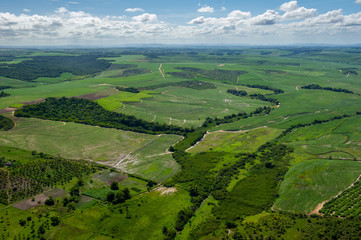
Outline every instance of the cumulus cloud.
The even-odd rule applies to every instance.
[[[255,17],[251,20],[251,23],[255,25],[272,25],[276,23],[281,17],[279,13],[274,10],[268,10],[263,14],[259,15]]]
[[[297,9],[298,9],[298,2],[296,1],[292,1],[285,3],[280,6],[280,10],[285,12],[294,11]]]
[[[203,16],[199,16],[201,17],[198,17],[194,19],[192,19],[192,20],[187,23],[189,24],[201,24],[205,23],[205,18]]]
[[[335,10],[320,14],[316,10],[308,9],[298,6],[297,0],[284,3],[278,9],[270,9],[259,15],[254,15],[250,12],[239,10],[234,10],[227,13],[223,13],[223,17],[211,17],[199,16],[183,24],[175,24],[159,21],[156,14],[148,13],[142,13],[131,18],[112,16],[101,17],[81,11],[71,11],[64,7],[56,9],[53,13],[45,15],[31,14],[25,11],[21,14],[17,15],[0,11],[0,45],[19,44],[30,45],[31,43],[47,45],[51,44],[77,43],[88,44],[92,41],[95,45],[100,41],[108,41],[112,44],[119,44],[123,42],[136,43],[231,43],[239,44],[244,43],[262,44],[267,43],[292,43],[292,41],[299,43],[301,38],[308,42],[310,38],[316,41],[333,41],[336,35],[341,39],[356,41],[361,38],[361,12],[356,12],[352,14],[344,14],[341,9]],[[342,38],[347,34],[348,38]]]
[[[355,0],[356,5],[357,4],[361,4],[361,0]]]
[[[304,7],[299,7],[297,1],[292,1],[284,3],[280,6],[280,10],[286,13],[282,16],[282,17],[287,20],[290,19],[302,19],[311,17],[315,15],[317,11],[317,9],[308,9]]]
[[[251,13],[249,12],[244,12],[239,10],[236,10],[232,11],[232,12],[228,14],[228,18],[247,18],[251,17]]]
[[[213,13],[215,11],[213,7],[207,6],[205,6],[200,8],[196,11],[198,12],[203,13]]]
[[[144,13],[144,14],[132,17],[133,20],[140,22],[152,22],[157,21],[157,15],[155,14]]]
[[[24,7],[23,12],[29,13],[27,12],[31,12],[31,10],[25,8]]]
[[[128,8],[124,10],[127,12],[143,12],[145,11],[141,8]]]
[[[222,6],[224,7],[221,7],[221,11],[223,11],[223,12],[227,10],[226,7]],[[360,0],[360,1],[361,1],[361,0]]]

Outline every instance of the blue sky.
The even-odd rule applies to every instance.
[[[217,1],[213,0],[203,1],[182,0],[172,1],[161,0],[155,1],[136,0],[130,1],[102,0],[32,0],[5,0],[0,2],[0,45],[65,45],[72,44],[113,46],[127,44],[159,43],[166,44],[235,44],[274,45],[311,43],[320,44],[350,44],[361,43],[361,0],[309,0],[291,1],[269,0],[225,0]]]

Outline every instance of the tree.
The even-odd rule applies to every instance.
[[[55,217],[51,217],[51,224],[52,226],[56,226],[59,225],[60,221],[59,218],[54,216]]]
[[[107,195],[106,200],[109,202],[113,202],[115,197],[115,196],[114,192],[109,192]]]
[[[110,186],[111,190],[119,190],[119,187],[117,182],[113,181]]]
[[[48,196],[50,197],[46,200],[45,201],[45,205],[50,206],[54,205],[55,203],[52,197],[53,196]]]

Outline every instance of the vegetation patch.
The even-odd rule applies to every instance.
[[[149,91],[144,91],[136,93],[131,92],[127,91],[123,91],[117,94],[102,98],[96,101],[97,103],[105,109],[109,111],[113,111],[122,107],[123,107],[123,103],[121,102],[140,102],[141,100],[145,98],[150,98],[154,96],[150,94],[154,93]]]
[[[0,94],[0,98],[10,96],[10,94],[8,93],[3,92],[5,91],[1,91]]]
[[[360,202],[361,198],[361,183],[358,178],[356,182],[354,182],[351,186],[341,193],[338,194],[330,200],[325,203],[319,212],[327,216],[331,216],[353,218],[360,217],[361,213],[361,206]]]
[[[12,203],[40,193],[51,187],[68,182],[75,177],[81,178],[83,176],[95,172],[97,168],[97,166],[84,161],[76,161],[68,160],[40,153],[38,154],[34,152],[33,155],[34,161],[26,163],[22,163],[15,160],[9,160],[2,158],[1,162],[2,166],[6,166],[0,173],[1,180],[0,193],[0,201],[4,203]]]
[[[248,73],[245,71],[225,70],[216,69],[212,70],[206,70],[198,68],[186,67],[176,67],[176,69],[182,70],[188,72],[201,76],[215,80],[221,81],[232,82],[237,82],[238,77],[243,74],[244,74]]]
[[[360,175],[361,167],[361,163],[352,161],[325,160],[309,160],[298,164],[291,168],[286,175],[284,180],[281,184],[279,194],[280,196],[275,203],[274,208],[285,211],[290,211],[308,213],[312,211],[318,204],[330,198],[347,187]]]
[[[15,125],[14,121],[11,119],[2,115],[0,115],[0,131],[6,131],[12,129]]]
[[[33,57],[32,60],[26,60],[21,62],[17,64],[6,64],[0,67],[0,75],[5,77],[17,79],[25,81],[32,81],[40,77],[58,77],[65,72],[69,72],[76,76],[83,75],[89,75],[106,70],[111,64],[106,60],[99,60],[98,58],[103,57],[100,55],[85,55],[81,56],[41,56]]]
[[[142,68],[137,68],[135,69],[129,69],[122,71],[123,72],[116,76],[113,77],[127,77],[139,75],[148,73],[152,72],[148,69]]]
[[[172,82],[161,84],[154,85],[145,87],[143,87],[140,89],[147,90],[152,90],[160,88],[171,87],[182,87],[195,89],[199,90],[212,89],[216,89],[217,87],[212,83],[205,82],[197,80],[192,80],[194,81],[186,81],[176,82]]]
[[[234,132],[229,131],[229,132],[222,131],[209,133],[195,146],[188,150],[191,153],[197,153],[207,151],[227,152],[238,153],[251,153],[256,151],[260,146],[273,139],[282,132],[278,129],[268,128],[261,128],[248,131]]]
[[[59,99],[53,98],[47,98],[46,102],[33,105],[26,106],[16,111],[14,116],[21,117],[33,117],[43,119],[62,121],[68,121],[90,125],[120,129],[153,134],[158,133],[173,133],[180,134],[192,131],[189,129],[185,129],[175,126],[149,122],[135,118],[134,116],[129,116],[119,113],[111,112],[106,110],[96,103],[85,99],[72,98],[68,99],[63,97]]]
[[[303,86],[300,88],[307,89],[324,90],[336,92],[340,92],[353,94],[353,92],[349,90],[341,88],[322,87],[316,84],[312,84],[310,85]]]

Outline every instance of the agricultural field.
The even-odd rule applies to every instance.
[[[360,193],[361,155],[361,106],[360,50],[356,48],[266,48],[141,48],[83,49],[2,49],[0,61],[0,203],[0,239],[263,239],[312,239],[313,235],[340,238],[360,233],[355,227],[361,217]],[[325,231],[326,225],[333,231]]]
[[[136,173],[155,180],[164,180],[174,175],[178,169],[178,165],[167,151],[170,145],[182,140],[180,136],[172,135],[149,135],[118,130],[112,129],[95,127],[79,124],[33,119],[22,119],[18,118],[16,127],[0,135],[0,141],[2,146],[13,147],[56,155],[66,158],[91,160],[103,163],[109,166],[120,167],[120,165],[122,170]]]

